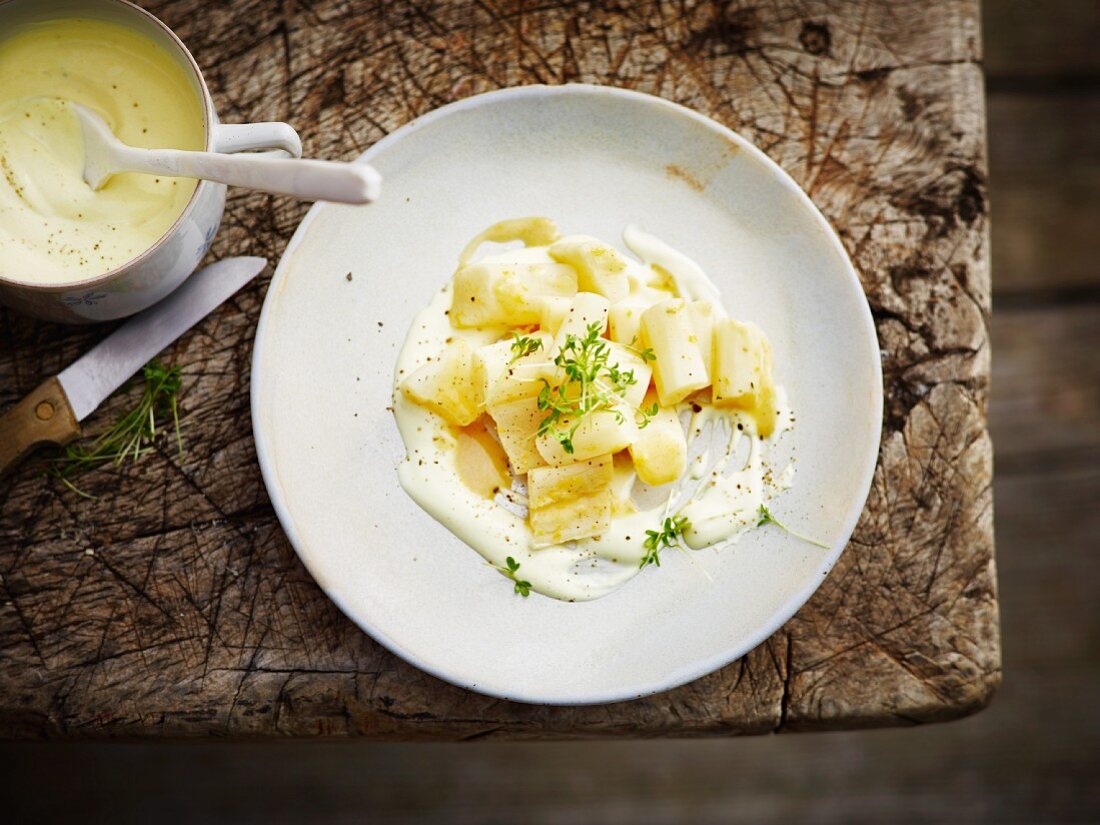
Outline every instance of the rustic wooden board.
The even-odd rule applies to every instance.
[[[865,0],[849,3],[555,5],[271,3],[249,0],[213,5],[184,0],[153,7],[196,52],[226,121],[287,119],[299,127],[309,154],[346,159],[413,117],[459,97],[508,85],[575,80],[615,84],[662,95],[718,118],[756,142],[800,181],[839,230],[861,275],[883,344],[887,400],[881,457],[870,499],[848,550],[816,596],[781,631],[737,663],[680,689],[643,700],[595,708],[530,707],[481,697],[428,677],[382,650],[330,605],[298,563],[274,519],[257,470],[248,417],[248,358],[264,285],[253,285],[172,347],[166,358],[185,367],[184,461],[167,449],[134,466],[97,472],[84,485],[100,502],[77,498],[29,466],[0,486],[0,733],[19,736],[365,735],[395,739],[735,733],[882,725],[952,718],[983,707],[1000,681],[991,512],[991,447],[986,428],[989,297],[985,138],[976,1],[938,2],[935,15],[918,4]],[[64,329],[4,314],[0,331],[0,406],[11,402],[80,353],[105,331]],[[212,254],[279,254],[305,207],[262,195],[233,197]],[[103,427],[126,402],[115,398],[89,424]]]

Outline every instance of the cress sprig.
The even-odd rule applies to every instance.
[[[508,364],[513,363],[523,357],[531,354],[542,348],[542,341],[538,339],[521,335],[517,332],[512,333],[513,340],[511,347],[513,355]]]
[[[538,396],[538,409],[547,413],[538,428],[538,435],[552,433],[568,454],[574,453],[573,437],[586,416],[600,412],[610,412],[620,422],[624,421],[623,413],[615,408],[624,399],[627,388],[638,382],[633,370],[622,370],[617,363],[609,362],[610,348],[609,342],[601,337],[602,325],[597,322],[588,325],[584,337],[568,334],[553,363],[564,372],[565,380],[555,387],[542,378],[543,387]],[[651,408],[639,411],[639,426],[645,426],[651,416],[657,414],[658,408],[655,403]],[[569,424],[565,425],[563,419],[568,419]]]
[[[635,353],[646,362],[656,360],[656,356],[653,349],[651,347],[647,347],[640,349],[633,345],[638,344],[638,337],[635,335],[631,340],[631,344],[621,344],[627,349]]]
[[[521,565],[513,557],[509,556],[506,559],[506,567],[502,567],[497,565],[493,565],[500,573],[509,579],[514,583],[514,592],[526,598],[530,595],[531,583],[525,580],[518,578],[517,574]]]
[[[153,360],[143,367],[141,373],[144,380],[143,394],[135,407],[88,445],[80,442],[67,445],[60,456],[50,461],[49,472],[73,491],[87,498],[94,498],[77,487],[70,480],[72,476],[108,461],[119,464],[128,459],[136,460],[151,448],[157,434],[158,420],[163,423],[170,418],[174,430],[176,445],[182,460],[183,453],[178,411],[178,395],[182,384],[180,367],[164,367],[159,361]]]
[[[760,527],[770,523],[776,526],[796,538],[822,548],[829,549],[830,545],[798,533],[791,529],[781,522],[774,516],[766,505],[761,504],[759,512],[756,526]]]
[[[647,530],[643,545],[647,551],[640,562],[639,567],[644,567],[649,564],[660,566],[659,554],[662,549],[680,546],[679,542],[683,535],[691,526],[690,522],[686,516],[673,516],[665,518],[660,530]]]

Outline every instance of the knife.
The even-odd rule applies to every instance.
[[[135,316],[56,376],[44,382],[0,418],[0,477],[33,450],[44,443],[62,446],[80,435],[79,423],[154,356],[240,289],[266,267],[266,259],[259,257],[235,257],[216,262],[196,272],[166,298]]]

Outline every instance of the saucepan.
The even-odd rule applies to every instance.
[[[49,320],[72,323],[104,321],[131,315],[161,300],[183,282],[204,257],[220,226],[226,198],[226,185],[202,179],[178,219],[150,246],[120,266],[92,277],[60,283],[42,283],[40,279],[0,274],[0,301],[25,314]],[[169,54],[184,71],[201,105],[206,152],[233,153],[249,150],[273,150],[286,157],[300,158],[303,146],[293,127],[283,122],[220,124],[209,90],[197,62],[180,39],[154,15],[125,0],[8,0],[0,3],[0,31],[6,34],[37,23],[60,18],[88,18],[126,26],[149,38]]]

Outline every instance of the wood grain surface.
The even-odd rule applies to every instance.
[[[283,2],[183,0],[150,5],[189,44],[206,73],[224,122],[283,119],[298,127],[310,156],[348,159],[400,125],[444,103],[489,89],[528,83],[597,82],[658,94],[714,117],[752,139],[800,182],[837,228],[861,276],[883,345],[887,403],[880,460],[868,504],[847,551],[816,595],[782,630],[737,663],[679,689],[634,702],[591,708],[548,708],[492,700],[443,683],[398,660],[359,631],[325,598],[295,558],[270,509],[256,465],[248,412],[248,359],[265,283],[251,285],[173,346],[164,358],[184,367],[183,460],[167,448],[130,467],[103,469],[83,480],[98,501],[78,498],[30,465],[0,483],[0,735],[30,737],[147,737],[359,734],[382,739],[721,734],[891,725],[953,718],[984,706],[1000,681],[1000,658],[992,537],[991,446],[987,432],[989,281],[984,113],[976,0],[938,2],[933,16],[921,4],[867,0],[849,2],[544,4]],[[106,329],[67,329],[5,314],[0,317],[0,410],[85,351]],[[233,195],[211,255],[258,254],[276,260],[306,207],[276,197]],[[107,426],[129,401],[120,394],[86,422],[92,431]]]

